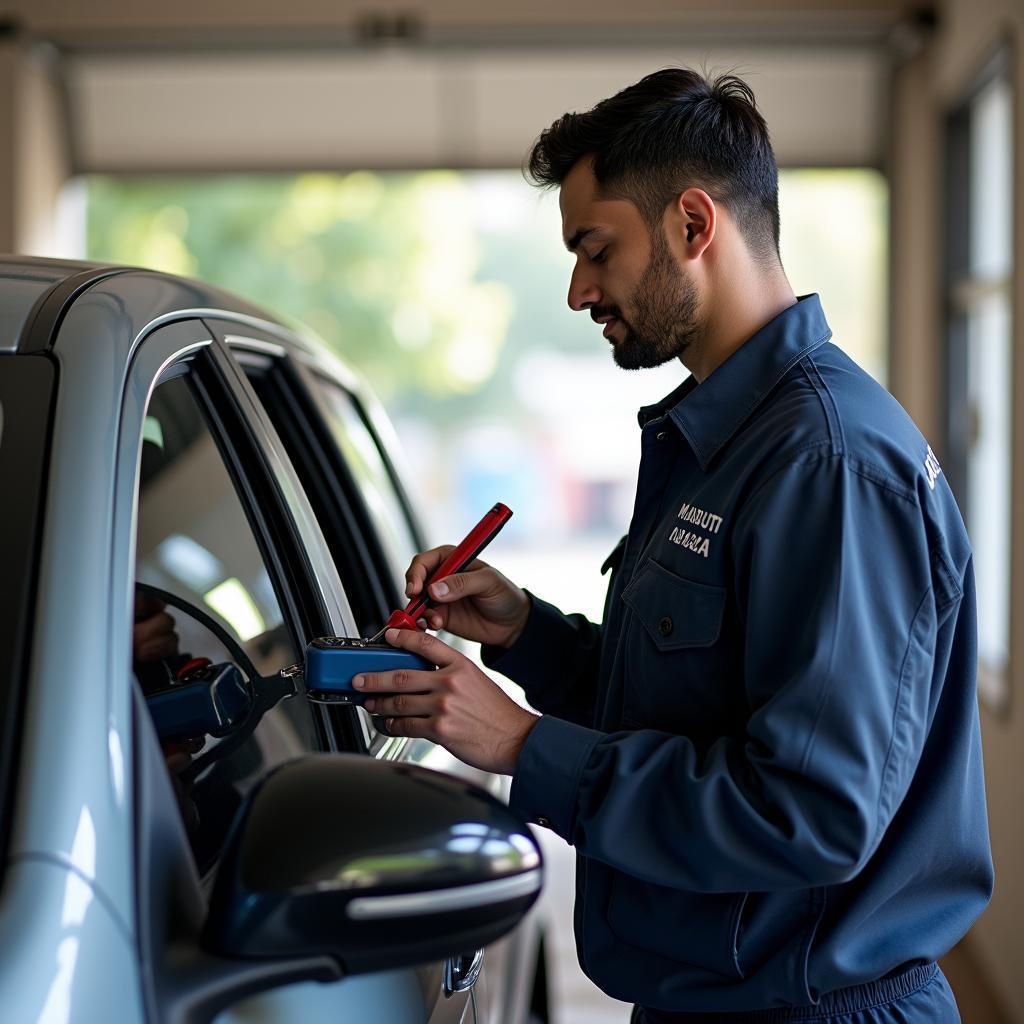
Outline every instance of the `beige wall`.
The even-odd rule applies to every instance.
[[[14,204],[14,186],[15,166],[14,147],[6,143],[14,137],[15,104],[14,83],[17,67],[17,54],[14,45],[0,41],[0,252],[15,251]]]
[[[56,213],[62,189],[70,173],[63,99],[51,52],[47,48],[8,38],[0,41],[0,209],[0,252],[17,252],[44,255],[66,255],[62,241],[58,238]]]
[[[896,72],[892,153],[893,259],[892,388],[932,438],[940,439],[942,359],[941,226],[948,217],[965,216],[963,209],[945,209],[942,196],[942,131],[945,114],[963,100],[975,78],[1002,42],[1011,44],[1015,93],[1014,216],[1014,395],[1024,397],[1024,108],[1021,60],[1024,49],[1024,7],[1019,0],[945,0],[941,7],[938,30],[931,46]],[[1024,942],[1021,938],[1024,895],[1024,651],[1024,520],[1024,402],[1014,402],[1015,460],[1011,621],[1011,709],[1002,717],[983,706],[982,722],[991,833],[997,877],[994,900],[971,934],[969,945],[1013,1020],[1024,1020]]]

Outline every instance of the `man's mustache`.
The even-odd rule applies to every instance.
[[[596,322],[602,318],[609,317],[615,317],[616,319],[623,320],[621,310],[616,306],[608,306],[604,307],[592,307],[589,312],[593,320]]]

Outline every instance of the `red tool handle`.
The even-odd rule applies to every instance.
[[[404,610],[396,610],[390,616],[385,628],[419,629],[416,620],[430,602],[428,587],[438,580],[461,571],[477,557],[496,535],[512,515],[512,511],[501,502],[495,504],[425,582],[421,593],[412,599]]]

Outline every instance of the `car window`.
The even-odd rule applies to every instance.
[[[51,402],[56,386],[56,367],[47,357],[0,355],[0,493],[6,498],[0,505],[0,690],[0,855],[4,847],[11,818],[10,809],[14,794],[18,747],[17,739],[23,728],[20,719],[27,671],[37,568],[38,545],[43,517],[43,495],[46,477],[48,438],[52,415]]]
[[[175,676],[198,658],[209,659],[211,673],[219,666],[268,678],[299,659],[297,646],[234,481],[212,435],[188,376],[179,376],[156,387],[144,423],[137,516],[135,672],[156,717],[157,697],[180,685]],[[319,747],[310,707],[301,693],[279,702],[262,716],[251,735],[238,731],[215,737],[206,732],[162,741],[198,866],[205,871],[215,862],[234,811],[249,787],[276,763]],[[166,627],[155,641],[152,633],[164,614],[174,619],[174,650],[168,654]]]
[[[324,407],[332,434],[353,474],[367,507],[381,534],[381,539],[393,568],[402,576],[418,548],[402,501],[377,443],[352,395],[323,376],[315,374],[313,380]]]
[[[389,475],[387,463],[347,391],[323,377],[285,359],[237,348],[234,352],[287,452],[320,526],[361,636],[374,635],[403,597],[405,570],[417,544],[400,496]]]
[[[295,468],[325,538],[337,572],[351,606],[359,637],[376,635],[394,608],[404,605],[404,572],[417,548],[414,529],[386,459],[350,392],[323,375],[261,351],[238,347],[234,352],[279,436]],[[374,721],[360,709],[357,717],[366,747],[374,754],[386,738],[377,734]]]

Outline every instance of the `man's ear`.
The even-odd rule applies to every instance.
[[[713,240],[717,224],[717,213],[715,203],[706,192],[698,188],[689,188],[677,196],[674,208],[674,212],[684,250],[684,258],[695,259],[700,257]]]

